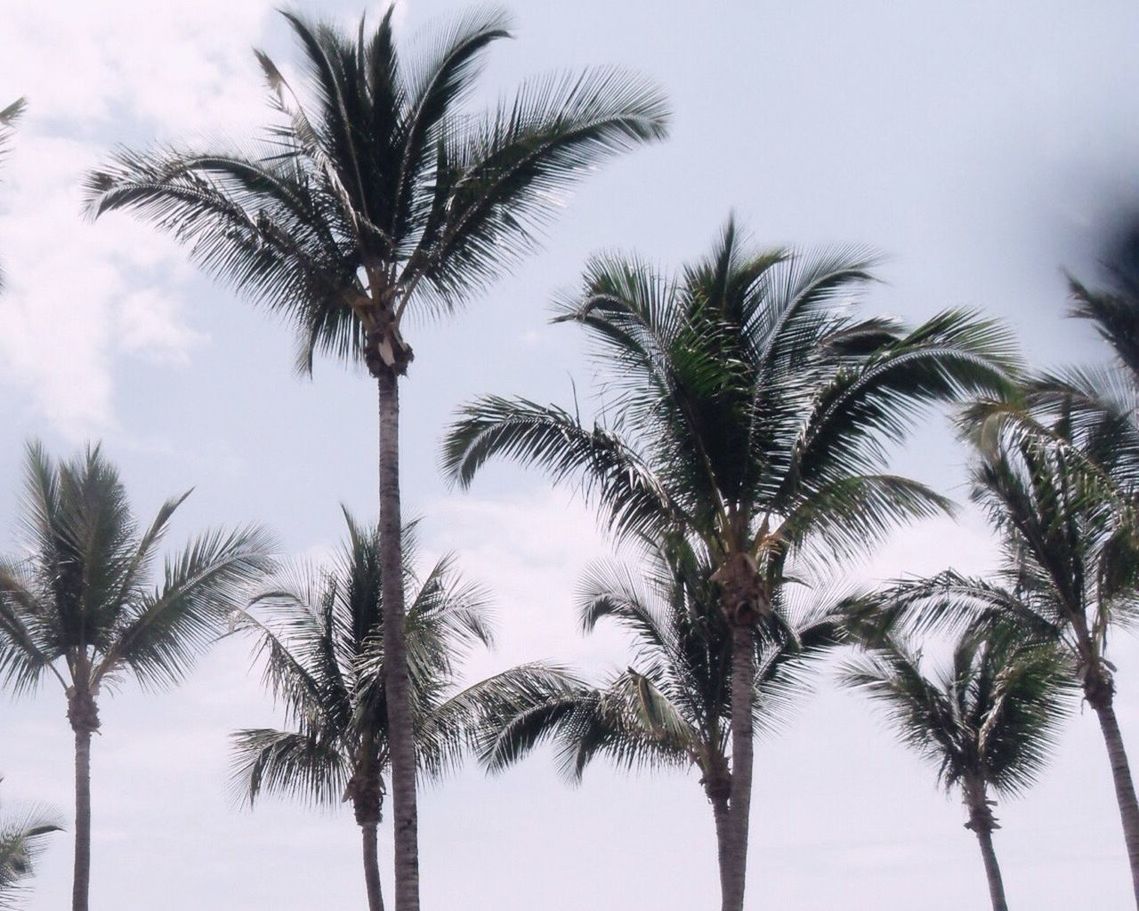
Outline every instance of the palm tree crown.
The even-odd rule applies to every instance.
[[[91,213],[130,208],[190,246],[194,259],[214,275],[287,317],[298,329],[299,365],[308,372],[315,350],[403,373],[412,355],[399,329],[408,308],[451,308],[474,289],[485,285],[534,245],[536,229],[554,212],[551,200],[607,156],[664,136],[667,112],[660,92],[647,81],[614,69],[534,80],[485,115],[473,116],[464,110],[487,46],[510,35],[510,21],[502,12],[474,12],[457,20],[427,52],[415,57],[396,52],[390,9],[370,37],[349,38],[333,28],[284,13],[301,46],[308,92],[296,92],[270,57],[258,52],[278,117],[261,142],[239,151],[120,151],[112,163],[88,178]]]

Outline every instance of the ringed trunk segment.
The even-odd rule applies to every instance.
[[[1107,751],[1125,839],[1137,909],[1139,907],[1139,807],[1125,747],[1113,704],[1114,696],[1114,685],[1110,672],[1099,663],[1083,674],[1085,697],[1097,715]]]
[[[753,702],[756,667],[755,644],[755,628],[751,623],[732,625],[732,668],[731,691],[732,745],[730,791],[727,825],[727,843],[724,855],[727,862],[727,875],[722,878],[725,885],[722,904],[723,911],[743,911],[748,849],[753,757]]]
[[[89,894],[91,859],[91,815],[90,762],[92,734],[100,728],[97,704],[94,694],[85,688],[72,686],[68,688],[68,718],[75,735],[75,833],[72,911],[87,911],[89,903]]]
[[[704,777],[701,781],[713,810],[717,843],[717,857],[722,899],[729,890],[729,880],[730,862],[728,848],[730,836],[729,819],[729,803],[731,791],[730,775],[725,764],[722,769]]]
[[[991,833],[1000,827],[993,812],[995,802],[987,798],[985,782],[975,779],[968,779],[963,784],[964,802],[970,818],[964,825],[975,833],[982,854],[993,911],[1008,911],[1002,876],[996,856]]]
[[[753,767],[753,716],[756,667],[756,624],[773,612],[755,559],[747,552],[737,551],[725,556],[711,579],[720,587],[722,607],[731,630],[731,734],[732,748],[726,846],[723,855],[727,871],[723,876],[722,911],[742,911],[745,893]]]
[[[378,826],[380,819],[380,807],[378,802],[373,803],[367,798],[354,798],[353,802],[356,820],[361,829],[362,843],[362,858],[369,911],[384,911],[378,855]]]
[[[382,576],[382,618],[385,653],[383,665],[388,719],[394,835],[395,911],[419,911],[419,883],[417,835],[416,761],[404,627],[405,612],[402,573],[402,529],[399,478],[399,424],[398,373],[396,367],[384,367],[377,377],[379,408],[379,440],[380,564]]]

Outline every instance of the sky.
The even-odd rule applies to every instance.
[[[613,633],[577,636],[572,594],[587,565],[611,550],[573,491],[552,491],[538,474],[492,465],[467,493],[450,490],[437,469],[439,440],[457,405],[485,391],[566,403],[595,379],[572,327],[548,325],[551,300],[575,283],[589,254],[608,249],[635,250],[667,268],[704,254],[732,212],[758,245],[870,244],[884,259],[865,309],[917,321],[947,306],[973,306],[1008,321],[1033,364],[1092,363],[1106,356],[1088,327],[1066,320],[1063,268],[1094,279],[1096,251],[1117,214],[1139,199],[1139,11],[1131,2],[898,4],[884,0],[762,0],[705,4],[534,0],[514,5],[517,39],[493,50],[476,106],[549,69],[620,63],[660,82],[675,110],[671,140],[606,165],[568,199],[541,252],[451,320],[410,326],[416,359],[402,393],[404,514],[422,517],[426,556],[453,551],[464,573],[495,593],[500,645],[467,666],[469,680],[526,659],[559,659],[594,674],[625,666],[625,643]],[[143,517],[174,492],[195,488],[175,521],[175,543],[206,527],[260,521],[276,535],[282,555],[326,554],[342,534],[341,502],[361,517],[375,514],[375,389],[362,372],[322,361],[311,380],[296,378],[289,329],[196,274],[177,245],[124,216],[82,220],[80,179],[115,146],[249,136],[266,117],[255,46],[286,67],[297,58],[275,3],[250,0],[55,2],[2,0],[0,105],[23,94],[30,104],[0,178],[0,251],[8,282],[0,303],[0,551],[15,550],[23,442],[36,437],[61,456],[100,439]],[[358,837],[350,812],[268,800],[251,813],[228,790],[228,732],[277,721],[243,643],[228,640],[203,659],[181,688],[144,694],[128,686],[102,705],[103,729],[94,746],[93,909],[363,907]],[[712,818],[694,772],[632,776],[595,765],[576,789],[560,781],[547,752],[496,778],[471,768],[423,792],[420,824],[424,908],[679,909],[714,907],[718,901]],[[784,733],[757,744],[748,908],[959,911],[988,901],[980,858],[960,805],[936,791],[933,771],[897,745],[877,714],[824,678]],[[1104,751],[1091,712],[1076,710],[1043,780],[1024,799],[1001,806],[997,843],[1012,904],[1039,910],[1128,907],[1131,889]],[[47,686],[33,698],[0,701],[0,798],[52,804],[69,820],[72,750],[62,694]],[[946,567],[983,573],[994,560],[985,524],[966,506],[958,522],[935,520],[899,534],[849,575],[861,582]],[[935,414],[896,452],[895,467],[963,500],[965,455]],[[1139,648],[1122,635],[1112,643],[1123,737],[1139,751]],[[64,908],[70,892],[70,844],[59,836],[44,857],[28,909]],[[436,0],[405,0],[396,11],[400,39],[414,42],[464,6]],[[340,1],[289,7],[353,26],[362,6]]]

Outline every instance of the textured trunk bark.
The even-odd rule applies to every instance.
[[[378,856],[378,827],[376,823],[372,823],[361,826],[364,869],[369,911],[383,911],[384,907],[382,895]]]
[[[380,563],[382,575],[382,612],[384,647],[384,669],[391,758],[391,792],[394,835],[395,911],[419,911],[419,887],[417,830],[416,764],[405,641],[399,472],[399,420],[398,377],[392,369],[383,369],[377,379],[379,398],[379,449]]]
[[[87,911],[89,898],[91,836],[90,755],[92,734],[90,730],[82,728],[75,730],[75,847],[72,910],[77,911]]]
[[[1106,698],[1101,698],[1092,703],[1100,724],[1107,750],[1127,848],[1137,909],[1139,906],[1139,806],[1121,733],[1113,706],[1113,696],[1109,693]]]
[[[976,833],[984,861],[993,911],[1008,911],[1001,873],[994,849],[991,830],[982,827]]]
[[[714,814],[717,842],[717,851],[722,900],[729,890],[728,875],[730,864],[728,857],[729,831],[729,814],[728,799],[724,797],[710,797]]]
[[[727,874],[722,878],[723,885],[722,911],[742,911],[745,891],[753,757],[753,698],[756,669],[755,658],[755,628],[749,623],[736,623],[732,630],[731,720],[732,730],[731,786],[727,825],[727,845],[722,855],[727,864]]]

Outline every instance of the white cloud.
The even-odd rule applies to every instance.
[[[125,217],[108,217],[94,227],[81,219],[82,177],[115,143],[243,131],[263,115],[263,90],[249,46],[259,40],[272,3],[259,0],[200,0],[194,3],[164,3],[158,15],[153,4],[140,0],[103,4],[44,4],[23,1],[5,6],[5,37],[0,42],[10,93],[26,95],[30,106],[16,134],[0,188],[0,246],[9,285],[0,302],[0,382],[30,391],[30,404],[69,437],[100,433],[114,424],[113,358],[120,353],[167,365],[185,364],[204,337],[184,324],[179,297],[180,283],[192,274],[182,250],[152,230]]]

